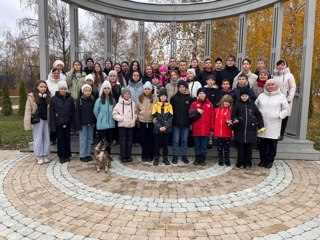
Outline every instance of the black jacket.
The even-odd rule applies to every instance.
[[[219,89],[221,89],[222,79],[223,81],[223,76],[222,71],[224,70],[218,71],[216,71],[215,69],[214,74],[216,77],[216,84],[218,85]]]
[[[189,118],[189,109],[191,105],[192,101],[192,99],[190,95],[188,94],[182,94],[178,91],[170,100],[170,104],[172,105],[173,111],[173,126],[183,126],[187,127],[190,125]]]
[[[205,85],[206,91],[206,95],[209,100],[213,105],[215,108],[219,102],[220,98],[221,100],[220,94],[221,96],[220,90],[215,88],[207,88]]]
[[[116,84],[115,86],[112,86],[112,95],[115,100],[116,103],[118,103],[121,93],[121,85]]]
[[[212,67],[210,71],[208,71],[204,68],[202,72],[199,73],[199,76],[198,81],[202,84],[200,85],[205,86],[206,84],[207,77],[210,75],[214,75],[215,73],[213,69],[212,70]]]
[[[84,125],[89,125],[87,124],[94,125],[96,121],[94,114],[93,113],[93,112],[95,101],[93,98],[93,97],[86,98],[80,97],[76,102],[75,121],[75,129],[77,130],[81,130],[81,126]]]
[[[237,119],[239,122],[234,124],[233,126],[235,141],[239,143],[255,143],[257,135],[257,130],[263,127],[264,125],[262,116],[260,112],[254,103],[249,100],[247,102],[239,101],[233,106],[232,111],[231,119],[233,120]]]
[[[74,126],[74,119],[75,107],[73,98],[72,98],[70,93],[68,93],[64,96],[60,95],[58,91],[57,91],[55,95],[51,100],[50,107],[50,126],[51,130],[56,130],[57,127],[60,127],[64,125],[70,126],[72,129]]]
[[[92,73],[93,73],[94,66],[92,69],[90,69],[86,66],[83,71],[88,75]]]
[[[248,83],[246,86],[242,87],[241,88],[238,84],[237,87],[232,90],[233,94],[233,100],[235,101],[239,101],[240,99],[240,93],[241,89],[246,88],[247,88],[249,95],[251,101],[255,101],[256,99],[256,97],[253,90],[252,91],[252,87],[251,89]]]
[[[238,68],[235,66],[230,67],[226,66],[225,65],[225,69],[222,70],[221,75],[222,80],[224,79],[228,79],[230,83],[230,87],[232,87],[234,79],[239,73],[240,72]],[[219,87],[221,87],[220,85]]]

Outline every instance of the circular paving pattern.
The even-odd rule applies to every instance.
[[[81,163],[75,155],[69,164],[58,164],[55,154],[49,157],[53,160],[48,164],[37,166],[32,154],[13,151],[0,151],[0,239],[137,239],[158,239],[162,240],[179,239],[320,239],[320,163],[310,161],[277,161],[271,170],[254,167],[250,169],[236,169],[233,162],[231,167],[221,167],[216,164],[216,159],[208,159],[208,166],[204,167],[190,165],[168,166],[154,166],[142,163],[136,159],[131,163],[124,165],[120,163],[117,156],[113,156],[112,168],[107,172],[96,173],[94,163]]]

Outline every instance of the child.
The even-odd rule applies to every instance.
[[[142,75],[141,76],[140,71],[136,70],[134,70],[132,74],[131,78],[129,81],[128,87],[130,91],[132,100],[136,103],[137,103],[139,97],[143,91]]]
[[[86,73],[82,71],[82,63],[79,61],[77,60],[73,62],[72,68],[67,74],[67,83],[70,89],[69,88],[72,97],[74,100],[78,99],[80,94],[80,90],[85,81],[85,79]]]
[[[160,79],[159,74],[153,73],[155,74],[152,74],[151,78],[151,82],[153,90],[153,92],[152,93],[157,96],[159,92],[160,89],[164,87],[160,84]]]
[[[196,79],[196,73],[194,69],[192,68],[187,70],[187,75],[188,89],[192,98],[196,98],[197,96],[197,90],[202,87],[200,83]]]
[[[50,126],[53,131],[56,131],[57,141],[57,153],[59,158],[59,162],[62,164],[70,161],[71,154],[70,137],[70,131],[72,126],[74,122],[74,117],[75,109],[74,100],[71,95],[68,91],[68,87],[66,81],[60,81],[58,84],[58,90],[55,95],[51,100],[50,107]]]
[[[115,122],[112,116],[114,107],[115,105],[116,104],[111,92],[111,86],[110,82],[106,81],[102,84],[100,91],[100,97],[96,100],[93,112],[97,120],[97,124],[98,138],[100,142],[103,138],[107,141],[108,145],[107,149],[106,149],[109,155],[111,152],[111,145],[113,141],[113,131],[115,127]]]
[[[240,99],[240,92],[245,89],[247,91],[251,101],[255,101],[256,99],[255,95],[252,89],[249,84],[247,75],[243,73],[241,74],[239,74],[237,80],[236,89],[235,87],[232,91],[234,95],[233,96],[233,100],[235,101],[239,101]]]
[[[189,109],[190,114],[196,112],[202,116],[196,121],[192,123],[192,135],[195,141],[195,158],[194,165],[198,165],[205,166],[206,164],[207,144],[208,138],[213,131],[213,124],[214,122],[213,117],[213,113],[214,109],[212,104],[206,96],[206,88],[202,87],[203,88],[198,89],[197,93],[198,99],[191,104],[190,111]]]
[[[90,74],[85,77],[85,84],[86,84],[90,85],[92,90],[91,93],[91,94],[94,98],[94,100],[98,99],[99,95],[99,91],[98,87],[95,83],[94,80],[94,76],[91,74]],[[82,95],[82,89],[81,87],[80,94],[80,98]]]
[[[230,166],[229,154],[230,140],[232,136],[232,124],[231,117],[232,101],[232,97],[229,95],[224,95],[221,99],[219,103],[219,107],[214,110],[214,137],[217,138],[218,146],[217,144],[218,149],[219,165],[223,166],[224,162],[227,166]]]
[[[217,99],[218,101],[216,102],[220,102],[221,98],[226,95],[228,95],[232,97],[232,100],[234,95],[234,94],[230,86],[230,83],[228,79],[223,79],[221,85],[221,87],[218,98]]]
[[[160,149],[162,146],[163,150],[163,163],[166,165],[170,165],[170,162],[168,160],[168,144],[169,132],[171,132],[173,115],[173,110],[171,104],[167,102],[167,93],[165,89],[161,89],[158,96],[160,100],[154,105],[152,110],[152,114],[154,125],[155,144],[154,145],[155,158],[153,164],[153,165],[157,166],[159,165]]]
[[[159,70],[160,74],[160,84],[164,87],[166,86],[170,77],[169,78],[168,71],[168,67],[166,65],[162,65]]]
[[[182,161],[186,164],[190,163],[189,162],[186,155],[187,153],[188,138],[189,130],[189,126],[190,124],[188,116],[190,106],[192,102],[190,95],[186,90],[187,88],[187,84],[185,80],[180,80],[177,85],[178,87],[178,91],[170,100],[170,104],[172,105],[174,114],[173,119],[172,145],[173,149],[173,156],[172,163],[177,165],[178,159],[179,142],[181,141]],[[172,71],[171,74],[175,74],[175,71]]]
[[[49,118],[49,104],[51,99],[51,95],[48,89],[46,82],[42,80],[38,80],[34,88],[32,93],[28,94],[25,110],[24,121],[24,127],[26,131],[32,130],[33,138],[33,145],[34,155],[36,156],[37,164],[41,165],[42,164],[50,161],[48,157],[50,153],[50,140],[48,120]],[[36,124],[31,125],[31,115],[37,112],[40,119],[40,122]]]
[[[249,93],[248,88],[242,88],[240,94],[240,100],[236,102],[236,103],[232,109],[232,113],[231,118],[233,122],[233,127],[235,139],[238,147],[238,155],[237,160],[236,167],[240,168],[241,166],[251,168],[252,166],[252,149],[253,145],[256,141],[257,135],[257,130],[263,128],[264,125],[261,113],[253,102],[249,98]]]
[[[166,87],[167,92],[168,96],[168,100],[169,102],[171,98],[178,90],[177,84],[178,82],[178,78],[179,76],[177,71],[176,70],[172,70],[170,73],[171,79],[170,78],[170,83],[167,84]]]
[[[146,82],[143,86],[143,92],[139,97],[137,104],[138,117],[139,121],[141,141],[142,152],[142,156],[141,157],[143,162],[150,162],[153,160],[154,154],[154,146],[153,141],[154,143],[153,134],[153,127],[152,110],[153,106],[156,102],[156,96],[152,94],[152,86],[150,82]]]
[[[80,151],[79,149],[80,157],[80,161],[85,162],[92,161],[91,152],[91,145],[93,141],[93,134],[95,121],[95,117],[93,111],[95,103],[95,99],[92,95],[92,87],[88,84],[84,84],[82,87],[82,94],[76,102],[76,114],[75,116],[76,130],[79,131],[79,139],[80,145],[79,143]]]
[[[179,80],[182,80],[187,81],[187,62],[185,60],[181,60],[179,64]]]
[[[117,103],[121,94],[121,86],[119,82],[118,81],[118,75],[116,71],[115,70],[111,70],[109,73],[108,78],[107,76],[107,81],[109,81],[111,85],[112,89],[112,94],[114,98],[116,103]]]
[[[214,107],[218,104],[220,96],[220,93],[218,85],[215,83],[216,79],[215,75],[208,75],[207,80],[206,78],[206,83],[208,83],[204,86],[206,89],[206,95],[207,97]]]
[[[114,120],[118,122],[119,132],[119,140],[120,150],[121,162],[124,163],[128,162],[132,162],[131,154],[133,137],[133,131],[137,118],[136,104],[131,98],[131,94],[129,88],[126,87],[122,90],[120,98],[113,111],[113,116]]]

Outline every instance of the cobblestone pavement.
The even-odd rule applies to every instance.
[[[70,163],[61,165],[54,154],[50,155],[51,163],[38,166],[32,154],[15,151],[0,151],[0,239],[111,239],[153,239],[157,240],[188,239],[320,239],[320,163],[312,161],[276,161],[274,167],[269,170],[256,167],[257,161],[252,169],[235,169],[233,161],[231,167],[219,167],[215,158],[208,159],[205,167],[182,164],[175,166],[161,166],[156,167],[151,164],[143,163],[135,156],[132,163],[121,164],[117,156],[113,156],[112,166],[108,173],[96,172],[94,162],[87,163],[79,162],[77,154],[72,158]]]

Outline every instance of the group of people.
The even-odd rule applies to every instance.
[[[80,161],[86,162],[91,161],[91,146],[96,133],[99,141],[105,139],[108,143],[107,151],[110,155],[113,141],[119,142],[121,162],[132,162],[131,153],[133,143],[140,142],[142,148],[141,161],[159,165],[162,147],[162,162],[167,165],[178,163],[179,147],[181,148],[181,160],[188,165],[187,150],[190,132],[193,138],[195,157],[193,164],[205,166],[209,139],[217,138],[218,164],[230,166],[229,152],[231,137],[235,140],[238,150],[236,167],[252,168],[252,148],[257,142],[260,154],[260,167],[271,168],[276,155],[278,141],[283,139],[288,117],[291,112],[293,99],[296,89],[295,80],[285,60],[279,60],[272,74],[267,70],[263,59],[259,59],[255,73],[251,73],[251,61],[247,58],[242,61],[242,71],[235,66],[236,57],[229,55],[224,68],[222,58],[216,58],[213,64],[210,58],[204,60],[204,67],[200,69],[198,59],[192,59],[189,68],[187,61],[181,59],[178,66],[174,57],[170,58],[169,64],[160,66],[156,60],[146,67],[143,75],[138,61],[117,63],[113,64],[110,59],[106,59],[104,69],[91,58],[87,58],[85,68],[80,61],[74,61],[68,74],[64,72],[64,63],[59,60],[55,61],[46,81],[39,80],[27,100],[24,122],[25,130],[33,130],[34,150],[38,165],[49,161],[50,144],[57,142],[57,150],[60,163],[69,162],[71,157],[70,138],[71,128],[79,131]],[[170,163],[168,156],[168,143],[172,143],[173,156]],[[32,125],[30,118],[35,115],[40,116],[40,122]]]

